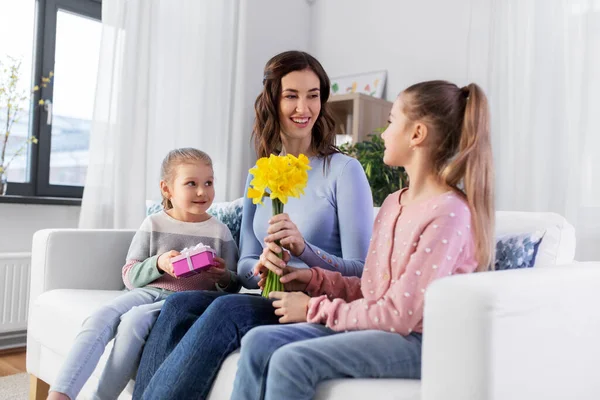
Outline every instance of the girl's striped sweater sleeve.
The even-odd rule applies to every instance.
[[[152,224],[148,216],[142,223],[131,242],[126,259],[126,262],[122,269],[122,277],[125,285],[128,289],[132,289],[145,286],[154,281],[162,276],[157,267],[157,262],[159,255],[151,255],[151,240]]]

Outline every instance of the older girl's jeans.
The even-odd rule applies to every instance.
[[[299,324],[259,327],[251,330],[242,340],[241,354],[233,391],[232,399],[256,399],[279,400],[312,399],[315,395],[315,390],[318,383],[324,380],[339,378],[390,378],[421,379],[421,352],[422,334],[413,333],[405,337],[398,334],[375,330],[338,333],[322,325],[305,323]]]

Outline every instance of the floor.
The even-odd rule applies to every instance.
[[[0,377],[12,375],[20,373],[26,372],[26,365],[25,348],[18,348],[16,349],[4,350],[0,350]]]

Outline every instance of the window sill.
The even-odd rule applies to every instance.
[[[80,206],[81,204],[81,199],[77,198],[46,197],[30,196],[9,195],[0,196],[0,204],[6,203],[17,204],[28,204],[51,205],[57,205]]]

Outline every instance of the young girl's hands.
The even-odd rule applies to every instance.
[[[301,255],[304,250],[306,245],[303,237],[297,228],[297,226],[290,220],[289,215],[285,213],[281,213],[272,217],[269,221],[270,226],[267,231],[268,235],[265,239],[265,243],[274,242],[279,239],[281,246],[290,251],[292,255],[297,257]]]
[[[222,287],[225,287],[230,284],[231,276],[225,264],[225,260],[219,257],[214,257],[214,260],[219,264],[216,266],[214,266],[202,271],[202,274],[209,279],[211,279]]]
[[[269,294],[269,298],[276,300],[272,303],[275,308],[275,314],[281,316],[278,321],[281,323],[307,322],[307,314],[310,297],[301,292],[292,292],[288,293],[280,292],[272,292]]]
[[[158,257],[157,264],[158,269],[170,275],[175,278],[179,279],[176,275],[175,277],[173,266],[171,260],[173,258],[180,255],[179,251],[172,250],[162,254]]]

